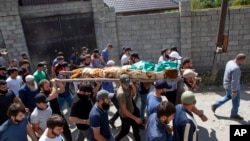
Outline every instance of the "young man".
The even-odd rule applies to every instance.
[[[166,126],[172,119],[173,121],[174,115],[176,111],[175,107],[171,102],[163,101],[157,107],[156,113],[151,114],[148,119],[146,134],[146,141],[170,141],[165,139],[167,139],[167,135]]]
[[[65,91],[64,86],[61,82],[59,82],[54,79],[53,79],[49,81],[45,79],[39,82],[40,93],[41,93],[45,94],[48,98],[52,111],[53,114],[57,114],[63,117],[64,118],[62,113],[61,113],[59,105],[57,100],[57,96]],[[71,133],[68,125],[66,121],[65,120],[66,124],[64,126],[64,136],[66,140],[67,141],[72,141]],[[50,81],[52,86],[51,88],[50,83]],[[58,89],[57,87],[58,85]]]
[[[65,124],[65,119],[59,115],[55,114],[56,115],[53,115],[48,119],[46,123],[47,127],[47,128],[41,137],[40,137],[39,141],[62,141],[63,139],[61,135],[63,131],[63,128],[66,123]]]
[[[158,64],[168,60],[169,58],[168,53],[168,49],[165,48],[161,50],[161,55],[158,60]]]
[[[31,114],[30,119],[30,121],[34,130],[37,134],[40,137],[43,133],[47,127],[46,123],[48,119],[52,114],[52,111],[49,105],[49,102],[47,98],[44,94],[40,94],[36,95],[34,100],[36,104],[36,108],[34,110]]]
[[[89,120],[91,129],[90,132],[91,137],[91,141],[114,141],[114,139],[111,133],[108,120],[108,110],[110,106],[111,100],[111,98],[115,95],[107,92],[109,91],[103,90],[101,90],[97,92],[96,98],[97,102],[96,103],[91,110],[90,114],[89,115]]]
[[[89,84],[84,84],[82,85],[81,85],[75,96],[74,96],[69,119],[72,122],[76,124],[78,131],[77,138],[76,136],[76,141],[83,141],[86,137],[89,141],[90,140],[89,129],[90,131],[89,124],[89,114],[93,106],[93,105],[90,98],[92,95],[93,87]]]
[[[197,129],[198,125],[197,125],[192,113],[192,110],[196,102],[194,94],[190,91],[186,91],[182,94],[181,98],[182,104],[177,105],[176,107],[176,111],[173,122],[173,133],[174,131],[173,137],[173,141],[197,141],[198,139]]]
[[[109,60],[109,53],[112,49],[113,47],[111,43],[108,43],[105,48],[105,49],[102,50],[101,55],[102,56],[105,63],[106,64]]]
[[[27,136],[27,134],[31,137],[32,141],[37,141],[37,138],[32,128],[29,123],[27,118],[25,116],[26,111],[24,107],[17,103],[13,103],[8,109],[7,114],[9,118],[9,119],[0,126],[0,140],[3,141],[28,141]]]
[[[115,140],[118,141],[120,140],[129,133],[129,130],[132,125],[134,138],[136,141],[140,141],[139,126],[142,122],[142,120],[139,115],[139,110],[136,106],[134,101],[133,100],[133,96],[136,95],[136,89],[134,85],[131,81],[128,74],[122,74],[120,77],[120,87],[118,88],[116,96],[119,104],[119,112],[122,124],[122,126],[120,132],[115,136]]]
[[[224,74],[223,83],[224,88],[226,92],[226,95],[220,99],[215,102],[212,106],[212,110],[214,113],[216,109],[229,100],[232,99],[232,106],[230,118],[239,120],[243,120],[243,116],[242,118],[239,114],[238,116],[238,110],[240,103],[240,84],[241,72],[240,65],[244,64],[246,60],[246,55],[242,53],[241,53],[237,55],[234,60],[231,60],[227,62]]]
[[[125,50],[125,51],[121,59],[121,66],[126,65],[130,64],[129,63],[130,56],[132,52],[132,49],[130,47],[126,47]]]
[[[19,94],[18,92],[21,87],[23,84],[22,78],[19,76],[18,75],[18,69],[13,67],[14,68],[9,68],[8,73],[9,71],[9,75],[10,75],[6,81],[7,83],[8,88],[12,90],[17,97]]]
[[[7,70],[6,66],[0,66],[0,80],[6,80],[7,78]]]
[[[34,77],[37,84],[42,80],[47,78],[47,76],[45,70],[46,67],[44,66],[46,65],[45,62],[39,62],[37,65],[37,69],[33,74]]]

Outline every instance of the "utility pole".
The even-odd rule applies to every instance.
[[[216,42],[215,46],[216,44],[215,54],[213,62],[212,70],[210,79],[212,83],[213,82],[214,82],[218,74],[219,69],[218,66],[220,62],[221,54],[223,50],[223,48],[226,48],[226,44],[225,46],[223,46],[224,40],[223,42],[224,38],[224,31],[226,18],[228,6],[228,1],[230,0],[223,0],[221,4],[221,11],[219,23],[217,33],[217,38]]]

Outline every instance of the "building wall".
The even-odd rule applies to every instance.
[[[173,45],[177,46],[180,52],[183,57],[192,57],[194,66],[199,71],[207,71],[211,70],[212,62],[214,57],[216,37],[220,13],[220,9],[211,9],[207,10],[191,11],[190,2],[186,1],[179,3],[179,12],[161,13],[138,15],[120,16],[116,15],[113,7],[107,7],[102,0],[83,1],[62,3],[58,4],[30,6],[18,7],[16,0],[4,0],[3,4],[0,5],[0,28],[5,45],[9,52],[9,57],[11,58],[18,57],[22,51],[27,51],[27,49],[21,23],[21,18],[27,18],[42,17],[62,14],[83,13],[92,11],[94,15],[94,19],[97,48],[101,50],[104,48],[107,43],[112,43],[114,47],[111,53],[111,58],[118,62],[118,57],[121,52],[122,46],[127,45],[132,47],[134,51],[139,53],[142,60],[150,60],[157,62],[162,48],[169,48]],[[227,16],[225,32],[229,31],[229,41],[228,52],[220,55],[220,68],[224,68],[226,62],[234,57],[237,53],[241,52],[249,54],[250,36],[250,8],[239,8],[235,9],[230,9],[230,12]],[[250,68],[249,61],[242,67]]]

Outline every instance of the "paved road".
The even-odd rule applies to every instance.
[[[206,92],[197,92],[195,93],[197,101],[197,107],[202,110],[203,110],[205,115],[209,118],[207,122],[202,122],[199,117],[195,116],[195,118],[199,126],[199,141],[229,141],[229,126],[232,125],[248,124],[249,126],[250,116],[250,90],[247,86],[241,92],[241,104],[239,110],[239,114],[243,116],[244,120],[243,121],[233,120],[229,118],[230,114],[231,106],[231,101],[229,101],[216,110],[216,111],[215,115],[211,110],[211,104],[213,104],[215,100],[216,100],[225,94],[220,87],[218,92],[218,88],[214,89],[207,89]],[[121,141],[133,141],[132,129],[130,132],[128,136]],[[70,124],[71,130],[74,138],[75,137],[76,137],[77,130],[73,124]],[[113,105],[110,110],[110,114],[108,115],[112,116],[116,111]],[[145,130],[141,130],[141,133],[142,141],[144,141],[145,134]],[[120,119],[119,118],[115,123],[115,124],[118,128],[121,124]],[[115,135],[118,131],[119,133],[120,128],[116,129],[112,129],[112,133]],[[68,111],[64,109],[64,113],[67,115]],[[139,103],[136,104],[139,105]]]

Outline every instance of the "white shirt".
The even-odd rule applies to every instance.
[[[130,56],[128,56],[125,54],[124,54],[121,59],[121,63],[122,67],[124,64],[128,64],[129,62]]]
[[[19,91],[22,85],[22,81],[23,82],[21,77],[19,76],[18,75],[16,79],[12,79],[11,77],[8,77],[7,81],[6,79],[7,87],[13,91],[16,96],[19,96]]]
[[[41,137],[40,136],[39,141],[62,141],[62,136],[60,135],[54,138],[50,138],[45,135],[46,131],[45,131]],[[47,130],[47,129],[46,128],[46,130]]]

